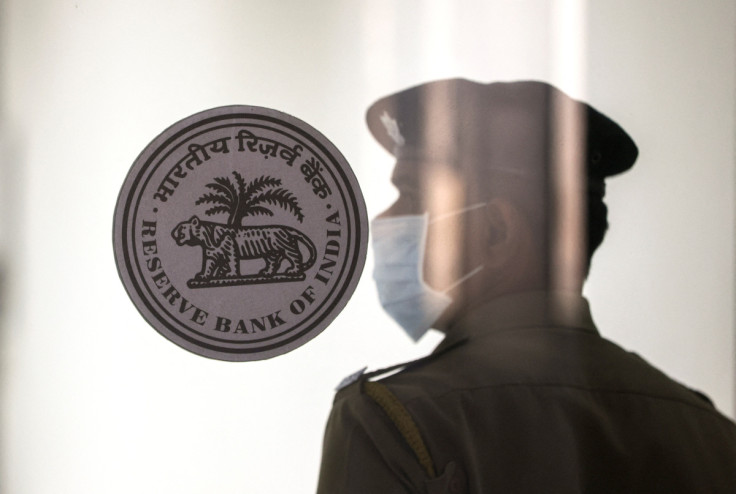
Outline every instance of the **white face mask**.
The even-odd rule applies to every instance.
[[[372,223],[372,243],[375,261],[373,277],[376,283],[381,304],[386,312],[401,326],[414,341],[418,340],[428,331],[441,315],[452,304],[452,299],[447,293],[461,283],[479,272],[484,266],[479,266],[455,282],[443,291],[434,290],[426,284],[423,278],[424,259],[429,218],[427,213],[420,215],[409,215],[375,219]],[[484,206],[484,204],[478,204],[461,210],[434,218],[432,222]]]

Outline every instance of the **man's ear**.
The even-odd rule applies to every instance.
[[[524,235],[524,223],[522,214],[515,205],[506,199],[496,198],[486,204],[482,235],[488,266],[498,266],[506,262],[517,253],[522,246],[522,239]]]

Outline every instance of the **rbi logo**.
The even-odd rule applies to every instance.
[[[176,123],[153,141],[136,160],[120,192],[114,218],[114,248],[119,274],[131,299],[146,320],[165,337],[188,350],[207,357],[233,361],[259,360],[283,354],[309,341],[328,326],[345,305],[355,289],[365,261],[367,238],[367,219],[363,199],[355,177],[343,156],[325,137],[304,122],[274,110],[244,106],[230,106],[205,111]]]

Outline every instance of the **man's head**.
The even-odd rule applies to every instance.
[[[453,307],[442,317],[452,323],[453,313],[506,292],[555,289],[555,271],[574,272],[576,263],[584,268],[572,275],[572,285],[581,284],[588,265],[607,228],[604,178],[630,169],[638,154],[635,144],[620,126],[588,105],[574,100],[548,84],[533,81],[481,84],[460,78],[423,84],[383,98],[369,108],[366,119],[373,135],[397,160],[392,179],[400,196],[379,218],[428,214],[426,255],[423,267],[426,284],[438,291],[452,290]],[[481,272],[454,288],[454,282],[470,272],[476,272],[481,265]]]

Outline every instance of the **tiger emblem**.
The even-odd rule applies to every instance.
[[[281,274],[280,278],[291,279],[303,277],[304,272],[314,265],[317,253],[314,244],[306,235],[294,228],[282,225],[248,226],[235,227],[201,220],[196,215],[191,218],[178,224],[171,233],[178,246],[201,246],[203,254],[201,271],[197,273],[192,281],[201,282],[222,279],[246,278],[253,275],[242,276],[240,270],[240,260],[263,259],[267,265],[256,276],[267,279]],[[305,246],[309,254],[305,261],[299,243]],[[281,269],[285,261],[289,262],[285,268]]]

